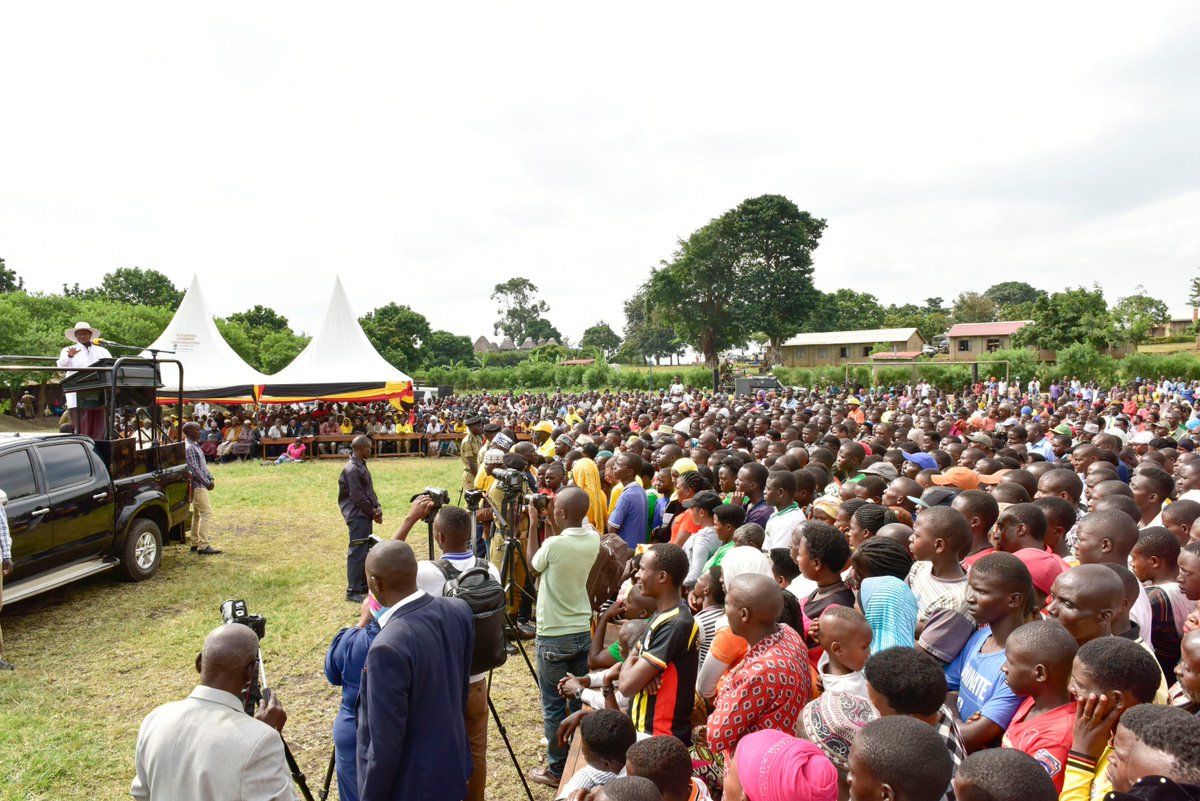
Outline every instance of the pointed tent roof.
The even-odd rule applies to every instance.
[[[336,278],[330,300],[319,328],[307,346],[287,367],[267,378],[263,399],[267,402],[289,402],[301,400],[330,400],[337,399],[360,400],[400,397],[406,387],[411,394],[411,378],[387,362],[376,350],[367,337],[353,311],[340,279]]]
[[[197,276],[193,276],[192,281],[171,321],[150,348],[175,352],[162,355],[163,359],[176,359],[183,364],[185,397],[191,400],[245,402],[253,400],[253,387],[265,383],[266,377],[246,363],[221,336],[204,298]],[[178,386],[178,369],[174,364],[164,363],[159,367],[165,392],[170,392]],[[140,354],[148,358],[151,354],[147,351]]]

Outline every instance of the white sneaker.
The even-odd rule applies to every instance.
[[[544,747],[548,747],[548,742],[547,738],[544,736],[540,738],[539,742],[540,746]]]

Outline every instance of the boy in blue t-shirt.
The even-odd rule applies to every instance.
[[[969,613],[981,627],[968,641],[959,654],[945,669],[947,684],[958,716],[961,735],[968,752],[997,746],[1024,697],[1015,695],[1005,680],[1003,668],[1006,661],[1005,644],[1009,635],[1024,623],[1033,594],[1031,575],[1022,562],[1010,553],[998,552],[979,558],[970,569],[966,602]]]

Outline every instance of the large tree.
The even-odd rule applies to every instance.
[[[497,311],[499,317],[494,326],[494,333],[507,335],[518,347],[526,338],[545,339],[553,335],[555,339],[561,339],[561,334],[543,318],[549,310],[548,304],[538,298],[538,288],[530,280],[518,276],[496,285],[491,296],[499,305]]]
[[[996,319],[997,303],[985,294],[967,291],[960,294],[953,304],[952,316],[955,323],[971,323],[990,322]]]
[[[422,365],[421,349],[432,333],[427,319],[407,306],[392,302],[373,310],[359,319],[364,331],[374,347],[388,362],[400,369],[411,372]]]
[[[1122,337],[1115,327],[1101,289],[1097,283],[1090,289],[1078,287],[1038,298],[1032,305],[1030,318],[1033,323],[1018,330],[1014,337],[1014,343],[1020,345],[1033,345],[1040,348],[1057,350],[1077,342],[1084,342],[1098,348],[1116,344]]]
[[[1193,308],[1200,307],[1200,275],[1191,279],[1189,287],[1188,301]],[[0,260],[1,265],[3,260]]]
[[[1153,327],[1167,324],[1170,319],[1169,309],[1163,301],[1147,296],[1143,286],[1138,285],[1133,295],[1120,299],[1112,311],[1113,321],[1123,340],[1136,345],[1146,341]]]
[[[718,365],[718,354],[723,350],[743,345],[755,328],[753,303],[743,276],[737,273],[738,258],[727,229],[714,220],[681,241],[671,261],[652,271],[648,286],[648,298],[651,305],[660,311],[682,341],[692,344],[703,354],[707,365],[715,370]]]
[[[789,199],[780,195],[765,195],[747,200],[721,218],[721,224],[728,229],[737,260],[736,271],[755,292],[753,328],[766,335],[768,341],[767,364],[779,360],[778,348],[784,340],[804,329],[817,306],[820,294],[812,285],[812,255],[826,226],[826,221],[801,210]]]
[[[923,306],[911,303],[900,305],[893,305],[886,307],[883,327],[902,328],[915,327],[926,341],[930,341],[933,337],[945,334],[951,323],[950,311],[936,304],[932,307],[927,303]]]
[[[580,348],[598,348],[606,359],[611,359],[621,345],[621,339],[606,322],[598,322],[585,330],[579,343]]]
[[[243,323],[250,329],[263,329],[269,331],[283,332],[284,331],[291,332],[288,319],[271,308],[260,305],[256,305],[247,311],[231,314],[228,319]]]
[[[468,337],[453,334],[443,330],[433,330],[426,341],[424,351],[424,366],[429,367],[448,366],[458,363],[469,365],[473,365],[475,361],[473,346],[471,341]]]
[[[177,308],[182,299],[184,292],[176,287],[167,276],[157,270],[127,267],[105,274],[97,287],[81,289],[77,283],[72,287],[63,286],[64,295],[86,299],[97,299],[130,304],[160,307]]]
[[[657,362],[660,358],[673,356],[682,350],[682,345],[664,312],[650,303],[648,284],[640,287],[634,296],[625,301],[624,308],[626,319],[622,349],[623,354],[644,361],[651,358]]]
[[[847,288],[842,288],[830,293],[821,293],[816,312],[810,319],[806,329],[813,332],[858,330],[882,327],[886,312],[876,297],[870,293],[860,292]]]
[[[1045,297],[1047,293],[1025,282],[1019,281],[1004,281],[991,286],[983,294],[994,302],[998,308],[1018,306],[1033,303],[1041,297]]]
[[[24,282],[22,278],[17,275],[15,271],[6,266],[3,258],[0,258],[0,293],[5,293],[24,290]]]

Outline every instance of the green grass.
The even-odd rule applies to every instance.
[[[1194,340],[1187,342],[1165,343],[1144,344],[1137,346],[1137,352],[1144,353],[1169,354],[1183,352],[1193,352],[1198,349]]]
[[[162,703],[185,697],[196,683],[194,658],[207,632],[220,623],[219,605],[228,598],[245,598],[251,611],[269,618],[262,651],[268,678],[289,713],[284,735],[316,795],[331,752],[330,731],[341,693],[325,681],[322,660],[334,632],[357,621],[359,607],[344,601],[346,531],[336,504],[337,481],[341,460],[264,468],[252,463],[216,467],[214,545],[226,551],[221,557],[197,557],[180,545],[167,545],[161,567],[153,579],[132,585],[103,574],[2,610],[6,656],[19,669],[0,674],[0,800],[127,799],[138,727],[145,714]],[[496,672],[492,695],[523,767],[542,765],[540,702],[533,680],[519,655]],[[456,498],[459,468],[456,460],[372,460],[371,467],[386,519],[377,532],[389,537],[409,507],[409,497],[426,486],[443,486]],[[493,723],[489,735],[489,799],[517,799],[524,793]],[[420,523],[409,539],[420,559],[427,555],[425,528]],[[552,790],[534,785],[536,798],[552,799]]]

